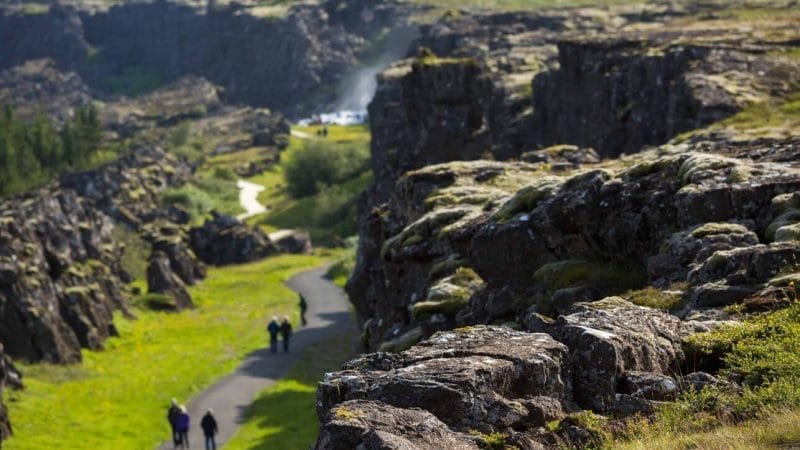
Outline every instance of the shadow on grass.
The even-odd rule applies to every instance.
[[[318,381],[322,379],[325,372],[338,370],[343,362],[351,358],[354,353],[354,344],[358,334],[356,330],[350,329],[328,336],[323,340],[308,347],[286,376],[280,380],[273,386],[262,392],[247,409],[244,415],[243,426],[244,433],[237,435],[239,439],[234,448],[251,450],[264,449],[307,450],[314,442],[318,433],[318,423],[315,410],[316,404],[316,390]]]
[[[260,436],[258,442],[251,442],[247,448],[252,450],[261,449],[308,449],[313,443],[318,431],[315,409],[316,386],[303,383],[295,379],[284,380],[273,389],[260,395],[249,408],[245,416],[245,421],[258,428]]]

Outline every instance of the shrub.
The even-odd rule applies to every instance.
[[[230,168],[226,167],[216,167],[213,171],[213,178],[220,180],[233,181],[237,180],[237,176]]]
[[[333,143],[317,139],[306,141],[302,148],[293,153],[284,164],[284,172],[289,193],[296,198],[312,195],[320,191],[321,186],[329,186],[349,180],[362,173],[366,170],[369,156],[368,150],[365,146],[355,144]]]

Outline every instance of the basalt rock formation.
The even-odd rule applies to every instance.
[[[368,48],[369,42],[387,29],[402,29],[407,26],[407,16],[419,8],[394,2],[357,1],[344,3],[331,0],[320,5],[297,4],[282,12],[272,8],[247,7],[235,2],[223,7],[212,2],[205,8],[178,2],[158,1],[142,3],[122,3],[106,8],[54,5],[46,12],[30,14],[11,6],[4,6],[0,18],[0,38],[6,43],[0,51],[1,67],[11,67],[33,58],[53,58],[61,69],[76,71],[95,89],[102,92],[113,91],[113,87],[141,77],[169,82],[190,74],[202,76],[225,88],[229,101],[274,109],[289,113],[302,113],[317,105],[334,102],[335,94],[327,87],[335,86],[355,63],[359,54]]]
[[[220,214],[214,212],[211,219],[206,221],[202,226],[192,228],[189,232],[191,246],[195,253],[208,264],[219,265],[250,262],[278,253],[277,247],[273,244],[268,236],[258,228],[250,227],[233,217]]]
[[[11,357],[35,361],[68,362],[80,361],[80,348],[101,349],[103,339],[116,333],[111,319],[114,310],[127,310],[127,301],[120,279],[122,273],[117,257],[121,250],[112,236],[113,222],[70,190],[58,189],[4,201],[2,205],[3,214],[0,236],[2,240],[2,306],[0,337]]]
[[[7,200],[2,203],[1,237],[2,241],[2,319],[0,338],[8,355],[30,361],[71,362],[80,361],[80,348],[100,349],[105,338],[116,333],[112,321],[112,313],[118,309],[128,313],[128,295],[125,283],[130,277],[121,267],[119,256],[125,248],[114,236],[115,226],[142,230],[146,223],[165,214],[160,208],[160,195],[166,188],[184,182],[189,174],[187,165],[158,149],[142,149],[94,170],[64,175],[59,185]],[[204,269],[185,244],[170,241],[164,233],[145,233],[156,250],[163,251],[170,256],[170,273],[178,272],[189,284],[204,276]]]
[[[446,18],[423,33],[418,45],[428,47],[384,72],[372,106],[372,159],[377,181],[361,199],[359,255],[347,288],[363,326],[362,343],[371,352],[346,364],[340,372],[328,374],[318,390],[318,413],[322,426],[316,448],[335,448],[339,441],[370,448],[431,447],[422,429],[461,447],[497,445],[492,436],[502,434],[505,445],[527,448],[581,447],[598,442],[574,415],[584,410],[617,418],[652,414],[661,402],[676,400],[683,392],[731,383],[704,372],[685,353],[687,339],[697,333],[737,325],[735,311],[771,309],[785,305],[797,280],[799,176],[797,170],[796,118],[790,112],[762,124],[749,116],[752,105],[791,105],[799,88],[796,59],[784,56],[796,50],[797,22],[775,18],[756,34],[746,32],[747,21],[727,11],[703,12],[680,7],[639,12],[624,6],[575,24],[556,13]],[[530,89],[526,108],[503,109],[525,92],[501,83],[524,71],[501,63],[517,50],[537,59],[538,66],[524,75]],[[539,386],[523,379],[552,381],[537,392],[520,392],[515,386]],[[527,348],[548,363],[518,362]],[[384,426],[394,415],[405,427],[392,431]],[[473,24],[460,33],[454,24],[461,21]],[[502,24],[491,31],[482,23]],[[559,427],[543,426],[558,419]]]
[[[40,113],[45,117],[59,124],[65,122],[72,114],[76,107],[84,107],[90,105],[92,101],[90,90],[78,75],[73,72],[62,72],[57,69],[55,62],[49,59],[30,60],[18,66],[12,67],[0,73],[0,105],[13,107],[16,115],[26,120],[30,120]]]
[[[0,442],[6,439],[12,435],[12,430],[10,421],[9,421],[7,409],[2,400],[3,396],[2,395],[4,389],[8,378],[8,374],[6,364],[6,358],[1,345],[0,348]]]

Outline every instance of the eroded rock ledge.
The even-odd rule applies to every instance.
[[[363,355],[347,363],[342,371],[326,375],[318,390],[316,408],[323,427],[316,445],[317,449],[382,448],[443,448],[486,448],[488,436],[502,434],[505,443],[524,449],[551,447],[566,443],[579,444],[580,430],[547,431],[546,425],[582,408],[621,417],[637,413],[650,413],[659,402],[673,399],[686,390],[699,387],[685,380],[699,380],[703,383],[716,383],[714,377],[704,373],[688,374],[679,381],[671,376],[681,372],[684,356],[680,346],[682,338],[693,331],[693,327],[664,312],[636,306],[617,297],[598,302],[576,305],[573,313],[552,322],[533,315],[525,321],[529,332],[516,331],[500,326],[477,326],[436,333],[429,339],[399,354],[377,353]]]

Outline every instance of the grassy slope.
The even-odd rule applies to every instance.
[[[709,431],[690,433],[665,433],[656,435],[650,434],[628,442],[618,442],[610,447],[622,450],[665,450],[688,449],[727,450],[783,447],[788,448],[795,448],[800,441],[800,410],[787,410],[774,412],[760,419],[734,425],[724,425]]]
[[[283,228],[308,228],[314,242],[338,241],[355,233],[355,200],[358,194],[365,189],[371,181],[371,173],[367,172],[336,187],[332,190],[300,199],[291,198],[286,190],[282,166],[280,165],[247,180],[265,186],[265,190],[260,193],[258,198],[260,202],[267,206],[269,212],[250,218],[249,223],[259,225],[270,231]],[[369,146],[369,129],[365,126],[330,126],[328,140],[333,142],[352,143]],[[329,224],[321,215],[321,212],[329,211],[332,205],[346,202],[349,207],[339,220]],[[281,154],[282,159],[291,158],[293,153],[302,147],[304,139],[292,136],[289,147]],[[315,136],[318,127],[296,127],[293,129]]]
[[[310,256],[280,256],[252,264],[211,269],[206,281],[191,289],[198,309],[177,314],[137,311],[138,321],[118,318],[116,322],[122,337],[109,340],[104,352],[84,352],[84,363],[76,366],[35,365],[23,367],[28,388],[25,392],[9,392],[8,405],[14,425],[15,436],[5,444],[7,449],[96,449],[100,448],[131,449],[151,448],[167,436],[163,412],[171,396],[184,401],[221,376],[232,371],[247,353],[264,345],[265,337],[263,329],[267,317],[277,313],[295,315],[295,295],[282,283],[294,273],[321,264],[321,258]]]
[[[291,369],[287,377],[281,380],[277,384],[261,393],[248,410],[246,420],[235,436],[226,444],[226,448],[232,450],[278,449],[287,450],[303,450],[312,445],[318,433],[318,423],[315,413],[316,385],[326,372],[338,370],[343,362],[353,356],[355,331],[343,333],[324,343],[316,344],[306,350],[301,361]]]

